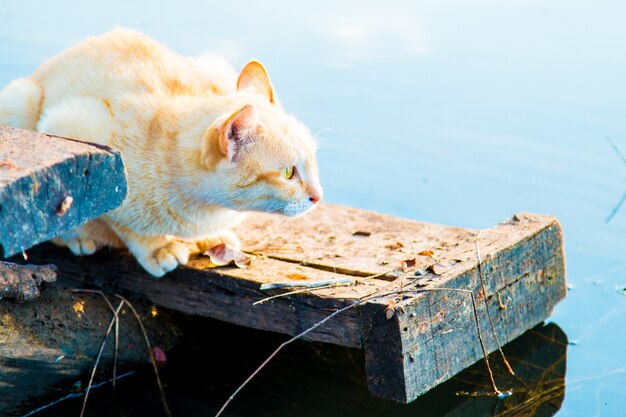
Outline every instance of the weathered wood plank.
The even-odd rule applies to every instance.
[[[403,290],[403,296],[393,300],[405,310],[387,320],[386,311],[390,297],[377,299],[345,312],[307,335],[307,339],[364,349],[370,389],[376,395],[406,403],[481,358],[468,293],[438,291],[425,293],[424,288],[458,288],[472,291],[477,297],[481,326],[488,350],[493,351],[495,344],[487,329],[487,321],[479,282],[476,240],[480,248],[486,295],[501,344],[506,343],[545,319],[554,305],[566,295],[562,238],[559,224],[553,216],[521,214],[495,228],[479,231],[415,222],[324,203],[320,208],[301,220],[291,221],[267,215],[254,215],[238,229],[246,249],[268,255],[257,258],[248,269],[227,268],[208,268],[207,258],[196,258],[159,281],[147,275],[132,258],[120,252],[101,253],[85,258],[74,258],[66,250],[45,245],[29,251],[30,260],[44,263],[53,262],[59,266],[62,276],[78,285],[93,285],[110,290],[140,294],[159,305],[192,314],[211,317],[249,327],[295,335],[316,323],[332,312],[368,294]],[[357,278],[377,273],[386,275],[351,286],[326,289],[279,298],[254,306],[253,302],[288,290],[260,291],[262,283],[307,280],[317,281],[347,277]],[[406,259],[416,259],[414,267],[404,274],[400,265]],[[497,292],[508,306],[506,310],[498,310]]]
[[[289,275],[302,274],[319,279],[333,279],[342,275],[269,259],[256,259],[251,268],[244,270],[232,267],[207,268],[208,260],[204,258],[192,259],[187,266],[180,267],[159,281],[149,275],[130,257],[120,252],[108,253],[98,253],[89,257],[73,257],[66,249],[47,244],[28,250],[29,260],[37,262],[55,262],[65,280],[81,287],[92,285],[111,291],[140,294],[155,304],[193,315],[210,317],[253,328],[289,334],[296,334],[315,324],[335,309],[343,306],[359,294],[352,288],[341,289],[346,298],[322,297],[303,295],[298,298],[273,300],[256,306],[251,304],[269,295],[259,289],[260,283],[272,278],[278,281],[288,280]],[[310,334],[307,339],[354,347],[360,347],[358,313],[354,310],[346,313],[319,330]],[[376,283],[371,283],[368,287],[376,289]]]
[[[463,264],[463,271],[455,270],[452,277],[449,270],[438,276],[430,273],[415,283],[407,283],[405,291],[424,291],[397,301],[404,312],[399,311],[389,320],[385,315],[388,301],[394,297],[385,297],[365,304],[361,309],[367,372],[372,394],[402,402],[409,402],[483,357],[476,330],[471,299],[468,293],[449,291],[428,292],[428,289],[455,288],[470,290],[475,294],[480,324],[487,351],[492,352],[498,347],[490,329],[485,307],[477,262]],[[566,295],[562,232],[556,220],[545,217],[543,223],[538,216],[519,215],[519,222],[505,224],[482,235],[487,242],[482,265],[482,274],[487,292],[487,301],[500,344],[507,343],[547,317],[556,303]],[[540,224],[541,231],[515,236],[516,223]],[[497,294],[506,305],[506,309],[500,308]],[[488,239],[502,237],[506,246],[499,247],[504,242]]]
[[[333,204],[321,204],[317,209],[303,217],[294,219],[285,219],[276,215],[254,214],[238,230],[245,248],[274,257],[360,276],[383,273],[395,268],[399,269],[401,261],[410,258],[423,251],[433,251],[435,258],[447,257],[472,258],[472,252],[465,253],[474,246],[473,231],[457,227],[444,226],[414,221]],[[417,268],[424,268],[431,264],[432,259],[426,256],[417,256]]]
[[[118,206],[126,196],[126,182],[120,153],[107,147],[49,135],[0,126],[0,256],[10,256],[92,219]]]

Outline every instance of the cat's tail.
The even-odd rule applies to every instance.
[[[37,124],[40,117],[42,101],[44,96],[41,87],[31,80],[27,78],[21,78],[10,82],[0,93],[0,125],[31,130],[36,130]]]

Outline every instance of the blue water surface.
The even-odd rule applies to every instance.
[[[558,416],[624,416],[626,410],[626,205],[607,223],[607,217],[626,191],[626,166],[608,142],[607,136],[626,154],[626,1],[602,0],[593,2],[551,1],[383,1],[247,2],[235,1],[70,1],[3,0],[0,6],[0,85],[30,73],[45,59],[88,36],[102,33],[118,25],[139,29],[184,54],[221,53],[240,69],[252,57],[266,64],[278,95],[286,108],[309,126],[320,142],[319,161],[326,200],[419,220],[476,228],[489,227],[522,211],[556,214],[564,227],[569,294],[551,316],[573,342],[567,357],[566,396]]]

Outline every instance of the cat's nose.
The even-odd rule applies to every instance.
[[[309,201],[310,201],[314,204],[318,203],[321,199],[321,195],[318,193],[314,191],[310,191],[309,196]]]

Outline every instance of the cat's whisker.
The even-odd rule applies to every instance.
[[[323,139],[319,136],[317,136],[321,133],[322,133],[334,130],[331,128],[322,128],[316,131],[316,132],[312,134],[313,138],[318,139],[316,140]]]

